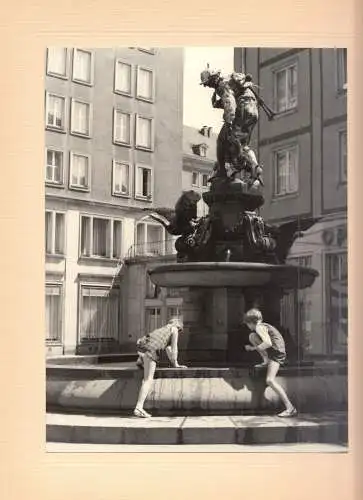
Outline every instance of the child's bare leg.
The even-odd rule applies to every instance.
[[[260,364],[255,366],[264,366],[268,365],[268,363],[269,359],[267,354],[266,351],[258,351],[262,358],[263,362]]]
[[[268,367],[267,371],[266,384],[274,390],[276,394],[280,397],[285,406],[286,410],[286,415],[280,414],[282,416],[289,416],[288,414],[296,412],[294,406],[288,397],[285,391],[281,385],[276,381],[276,376],[278,372],[280,366],[278,362],[269,359]]]
[[[144,366],[144,375],[139,394],[135,409],[136,414],[140,412],[146,416],[150,416],[148,415],[143,408],[145,401],[150,390],[151,386],[154,376],[156,365],[155,361],[154,361],[147,356],[143,356]]]
[[[138,358],[136,362],[136,364],[138,368],[143,369],[144,363],[144,358],[145,354],[141,352],[138,351],[137,354],[138,354]]]

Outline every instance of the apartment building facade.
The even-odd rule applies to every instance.
[[[214,133],[212,127],[204,125],[199,129],[188,126],[184,126],[183,131],[183,157],[182,188],[183,191],[193,190],[197,192],[202,196],[204,192],[208,191],[209,187],[208,179],[211,175],[216,159],[216,146],[217,134]],[[198,216],[205,216],[208,212],[208,205],[201,199],[197,206]]]
[[[182,182],[182,163],[183,49],[160,49],[141,47],[107,49],[63,48],[47,48],[45,60],[45,181],[46,185],[45,206],[45,286],[47,354],[68,354],[113,351],[129,337],[124,297],[123,268],[125,259],[135,242],[152,250],[159,244],[168,240],[164,228],[147,217],[143,209],[153,206],[173,206]]]
[[[303,238],[296,240],[289,257],[290,262],[313,267],[319,271],[319,275],[311,289],[292,293],[285,297],[281,313],[281,321],[290,331],[306,356],[347,356],[348,317],[347,286],[347,50],[343,48],[331,49],[272,49],[236,48],[235,53],[235,70],[252,74],[261,94],[266,101],[279,114],[270,122],[262,111],[257,129],[253,137],[253,146],[258,150],[259,162],[264,165],[265,203],[262,212],[266,220],[274,224],[304,216],[320,217],[319,222],[310,229]]]

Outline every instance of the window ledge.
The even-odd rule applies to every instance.
[[[82,192],[90,192],[90,188],[88,187],[75,186],[69,185],[69,189],[72,190]]]
[[[60,340],[58,340],[46,339],[46,346],[62,347],[63,345],[62,341]]]
[[[147,197],[140,195],[135,195],[135,199],[141,201],[143,201],[151,203],[153,200],[152,196],[148,197]]]
[[[155,98],[153,97],[149,98],[137,95],[136,98],[138,100],[149,103],[153,103],[155,102]]]
[[[155,49],[148,49],[140,47],[137,47],[138,50],[145,53],[152,55],[155,55],[156,52]]]
[[[128,194],[119,193],[115,192],[112,192],[112,196],[119,198],[128,199],[132,198],[130,193]]]
[[[72,82],[83,85],[88,87],[92,87],[93,86],[93,82],[89,82],[73,78],[72,77]]]
[[[109,343],[117,343],[120,341],[114,337],[98,337],[94,336],[96,337],[82,337],[80,340],[81,345],[86,344],[90,344]]]
[[[271,201],[274,202],[285,200],[298,198],[299,194],[298,190],[297,192],[284,194],[274,194]]]
[[[59,189],[64,189],[65,187],[65,186],[64,182],[55,182],[46,180],[45,183],[45,184],[47,187],[51,187]]]
[[[154,147],[150,148],[143,146],[139,145],[135,145],[135,149],[136,149],[148,152],[154,152]]]
[[[46,125],[46,130],[49,131],[55,132],[63,134],[66,134],[66,130],[63,128],[59,128],[54,126],[48,125]]]
[[[292,115],[296,113],[298,113],[299,109],[297,105],[295,108],[289,109],[285,111],[277,112],[275,116],[274,115],[274,119],[278,119]]]
[[[119,90],[114,88],[114,92],[115,94],[131,98],[133,97],[132,92],[127,92]]]
[[[48,71],[46,72],[47,76],[52,77],[58,78],[64,80],[68,80],[68,75],[64,75],[55,73]]]
[[[65,255],[64,254],[50,253],[46,253],[46,258],[47,260],[56,261],[61,261],[65,259]]]
[[[90,134],[84,134],[80,132],[72,131],[70,131],[70,135],[83,138],[87,139],[91,139],[92,138]]]
[[[79,258],[79,262],[82,263],[82,262],[87,263],[91,262],[98,263],[104,263],[110,265],[115,265],[120,262],[120,258],[95,256],[90,256],[80,255]]]
[[[132,147],[132,144],[131,143],[127,143],[115,140],[114,138],[113,140],[113,144],[119,146],[130,148]]]

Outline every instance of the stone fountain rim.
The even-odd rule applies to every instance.
[[[285,290],[302,289],[310,287],[319,274],[315,269],[303,266],[297,266],[289,264],[275,264],[244,262],[187,262],[183,263],[161,264],[147,271],[152,282],[163,287],[199,288],[222,287],[237,287],[250,288],[274,285]],[[259,283],[253,282],[252,276],[259,276]]]
[[[191,270],[217,270],[233,271],[238,270],[259,271],[264,272],[268,271],[275,272],[291,270],[298,270],[304,273],[315,275],[316,277],[320,274],[318,271],[310,267],[287,264],[273,264],[249,262],[188,262],[184,263],[180,263],[162,264],[152,269],[148,270],[149,275],[167,271],[180,272]]]

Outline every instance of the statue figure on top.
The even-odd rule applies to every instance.
[[[263,108],[270,120],[274,118],[275,114],[255,91],[256,86],[253,82],[250,74],[234,73],[226,77],[222,76],[220,71],[212,71],[208,66],[201,74],[201,85],[215,89],[211,99],[213,108],[220,108],[224,110],[223,117],[224,123],[220,131],[217,141],[217,162],[210,180],[220,177],[229,177],[234,178],[236,174],[243,171],[249,175],[249,185],[257,183],[263,185],[262,176],[262,170],[257,161],[255,153],[249,146],[253,130],[257,123],[259,116],[259,105]],[[228,175],[226,167],[227,163],[231,169],[232,174]]]

